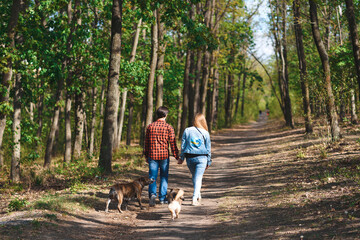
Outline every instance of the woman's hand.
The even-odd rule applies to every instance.
[[[180,164],[182,164],[184,160],[183,160],[179,158],[177,163]]]
[[[211,166],[209,165],[207,165],[205,169],[206,170]]]

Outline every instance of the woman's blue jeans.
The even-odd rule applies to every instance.
[[[199,200],[197,199],[201,197],[201,196],[200,192],[202,184],[202,180],[207,164],[207,156],[202,155],[198,156],[189,158],[186,158],[187,165],[192,175],[192,180],[194,188],[193,197],[193,201]]]
[[[149,198],[153,195],[157,196],[156,191],[157,193],[157,186],[156,182],[158,175],[158,171],[160,168],[160,177],[159,196],[159,200],[161,201],[165,200],[167,192],[168,182],[169,162],[169,158],[164,160],[154,160],[149,158],[148,160],[149,166],[149,178],[156,180],[151,184],[150,184],[148,189],[149,193]]]

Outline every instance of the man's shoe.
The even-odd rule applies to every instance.
[[[154,207],[156,203],[155,204],[156,198],[156,196],[155,195],[151,195],[149,201],[149,205],[150,207]]]
[[[168,204],[168,200],[164,199],[166,200],[160,200],[160,204]]]

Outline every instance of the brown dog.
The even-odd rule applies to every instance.
[[[137,198],[138,201],[141,209],[143,209],[141,201],[141,194],[144,187],[154,182],[154,180],[147,177],[141,177],[132,182],[121,184],[119,183],[112,186],[109,193],[109,197],[107,201],[106,206],[105,212],[108,212],[108,207],[111,201],[116,199],[118,201],[118,205],[117,208],[120,213],[122,213],[121,206],[124,200],[125,200],[126,203],[125,208],[126,211],[128,200],[132,198]]]
[[[179,214],[181,210],[181,206],[182,202],[184,199],[184,192],[182,189],[178,189],[174,191],[175,190],[171,189],[168,195],[168,197],[169,203],[168,208],[171,214],[172,220],[179,217]]]

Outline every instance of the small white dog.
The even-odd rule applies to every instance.
[[[176,193],[172,188],[170,192],[168,195],[168,199],[170,203],[169,202],[168,208],[171,214],[172,218],[172,220],[179,217],[179,214],[181,210],[181,206],[183,199],[184,201],[183,195],[184,197],[184,191],[181,189],[179,189]]]

